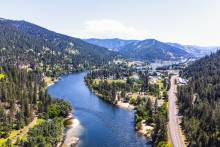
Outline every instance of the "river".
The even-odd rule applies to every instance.
[[[134,111],[128,111],[124,110],[106,102],[99,98],[88,89],[84,82],[85,72],[80,73],[72,74],[63,77],[55,84],[49,87],[48,91],[51,96],[58,98],[62,98],[70,102],[74,109],[74,116],[79,122],[74,131],[72,135],[80,138],[80,143],[76,146],[81,147],[136,147],[149,146],[146,138],[136,133],[134,129]]]

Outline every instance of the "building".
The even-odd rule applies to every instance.
[[[178,78],[178,84],[182,84],[183,85],[187,84],[187,80],[182,78]]]

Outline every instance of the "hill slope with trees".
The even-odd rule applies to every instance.
[[[201,59],[197,61],[182,71],[181,75],[189,79],[188,84],[184,86],[180,86],[178,92],[178,96],[180,108],[180,111],[183,115],[183,120],[182,124],[190,146],[220,146],[220,54],[219,50],[216,54],[212,54]]]
[[[160,60],[174,60],[179,59],[182,57],[191,57],[191,55],[185,51],[176,47],[171,46],[165,43],[158,41],[154,39],[149,39],[145,40],[128,44],[118,49],[125,56],[137,59],[147,60],[151,61]]]
[[[175,46],[168,43],[162,42],[159,41],[155,39],[137,40],[125,40],[119,39],[115,38],[117,39],[86,39],[84,40],[90,43],[108,48],[108,49],[116,51],[120,53],[126,57],[141,60],[155,61],[156,60],[174,60],[179,59],[182,57],[186,58],[194,56],[192,54],[187,52],[182,46]]]
[[[90,44],[80,39],[60,34],[46,29],[31,23],[24,21],[17,21],[4,19],[0,19],[0,64],[5,62],[19,66],[25,66],[33,69],[36,68],[40,68],[44,72],[49,75],[56,75],[62,72],[64,73],[83,69],[104,64],[115,57],[116,53],[112,52],[105,48]]]

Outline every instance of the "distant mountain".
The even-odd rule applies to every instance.
[[[31,23],[24,21],[17,21],[4,19],[0,19],[0,62],[1,64],[5,62],[13,64],[22,65],[29,65],[33,67],[40,67],[44,69],[50,68],[52,73],[52,69],[58,69],[55,71],[60,71],[64,70],[67,71],[71,71],[102,64],[107,62],[112,59],[116,56],[115,52],[110,51],[106,48],[94,45],[86,42],[80,39],[60,34],[46,29]]]
[[[97,39],[94,38],[90,39],[86,39],[84,40],[92,44],[108,48],[110,50],[118,51],[119,52],[128,57],[137,58],[137,59],[156,60],[173,60],[178,59],[182,57],[193,57],[200,58],[206,55],[208,55],[212,53],[212,52],[216,52],[220,47],[205,47],[189,45],[183,45],[176,43],[167,43],[163,42],[153,39],[147,39],[142,41],[140,40],[125,40],[116,38],[114,39]]]
[[[184,50],[177,47],[172,46],[154,39],[147,39],[145,40],[128,44],[119,48],[119,52],[128,57],[139,59],[147,60],[151,61],[160,60],[175,60],[189,57],[193,56]]]
[[[179,59],[182,57],[188,57],[191,55],[190,54],[182,49],[170,45],[159,41],[154,39],[147,39],[142,41],[136,40],[132,40],[112,39],[85,39],[85,41],[86,41],[93,44],[108,48],[111,50],[117,51],[119,52],[126,57],[131,58],[146,60],[150,61],[161,60],[174,60]]]
[[[100,46],[105,47],[111,50],[118,51],[119,48],[126,45],[130,43],[138,42],[138,40],[125,40],[116,38],[112,39],[98,39],[93,38],[89,39],[84,39],[84,41],[85,41],[92,44]]]
[[[208,55],[215,52],[220,49],[220,47],[204,47],[192,45],[183,45],[176,43],[166,43],[172,46],[177,47],[184,50],[193,55],[196,57],[200,58],[206,55]]]

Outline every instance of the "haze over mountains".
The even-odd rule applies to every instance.
[[[92,44],[93,44],[107,48],[111,50],[118,51],[119,49],[119,48],[131,43],[140,42],[137,40],[125,40],[116,38],[110,39],[98,39],[93,38],[89,39],[84,39],[84,41],[88,42]]]
[[[210,55],[208,54],[213,53],[220,49],[220,47],[205,47],[194,45],[183,45],[176,43],[166,43],[172,46],[180,48],[193,55],[196,57],[200,58],[201,57],[205,56],[206,55]]]
[[[176,43],[167,43],[159,41],[155,39],[137,40],[125,40],[116,38],[112,39],[97,39],[93,38],[91,39],[83,39],[86,41],[90,43],[108,48],[111,50],[117,51],[121,53],[130,57],[133,57],[143,59],[155,59],[168,60],[183,57],[194,57],[199,58],[208,55],[212,52],[216,52],[219,48],[220,47],[203,47],[191,45],[183,45]]]

